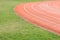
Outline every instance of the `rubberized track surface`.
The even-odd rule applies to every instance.
[[[56,1],[49,1],[45,2],[34,2],[23,4],[21,4],[15,7],[15,11],[18,15],[27,20],[30,22],[32,22],[32,23],[42,27],[43,28],[44,28],[58,34],[60,34],[60,2]]]

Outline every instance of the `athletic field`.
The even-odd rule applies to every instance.
[[[16,14],[14,11],[14,7],[18,4],[27,3],[27,2],[31,2],[42,1],[40,0],[0,0],[0,40],[60,40],[60,36],[57,35],[48,31],[41,28],[33,24],[26,21],[17,15]]]

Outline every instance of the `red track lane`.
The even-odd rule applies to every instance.
[[[34,2],[23,4],[21,4],[15,7],[15,11],[18,15],[27,20],[30,22],[32,22],[32,23],[37,25],[48,30],[53,32],[57,34],[60,34],[60,2],[56,1],[49,1],[45,2]]]

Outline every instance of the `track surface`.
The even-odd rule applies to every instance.
[[[60,34],[60,2],[56,1],[50,1],[48,2],[35,2],[23,4],[21,4],[15,7],[15,11],[17,14],[30,22],[31,22],[39,26],[41,26],[41,27],[51,31],[55,33]]]

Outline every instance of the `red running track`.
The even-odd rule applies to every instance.
[[[46,2],[34,2],[23,4],[21,4],[15,7],[15,11],[18,15],[27,20],[30,22],[32,22],[32,23],[37,25],[43,28],[53,32],[57,34],[60,34],[60,2],[56,1],[46,1],[48,2],[44,1]]]

